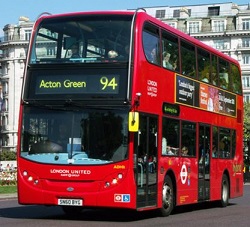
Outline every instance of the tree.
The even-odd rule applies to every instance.
[[[16,160],[16,153],[12,151],[4,150],[1,152],[0,153],[0,157],[1,155],[0,160],[1,161],[9,161]]]
[[[244,139],[244,145],[247,146],[248,150],[248,152],[249,153],[245,154],[245,158],[244,160],[245,166],[249,167],[249,160],[250,156],[249,158],[250,152],[250,103],[244,103],[244,123],[243,127]],[[245,150],[246,152],[246,149]]]
[[[243,125],[244,139],[246,141],[250,141],[250,103],[244,103],[244,125]]]

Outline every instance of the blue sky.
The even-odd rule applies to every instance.
[[[248,4],[249,0],[237,0],[233,1],[227,0],[187,0],[183,1],[169,0],[6,0],[2,0],[0,10],[0,37],[3,36],[3,27],[7,24],[17,24],[19,16],[24,16],[29,17],[31,21],[35,21],[38,15],[44,12],[48,12],[54,14],[59,13],[79,11],[102,10],[135,9],[139,7],[169,6],[188,5],[205,4],[220,3],[229,2],[233,2],[239,5]]]

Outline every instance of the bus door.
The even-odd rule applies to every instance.
[[[200,201],[209,200],[210,196],[210,164],[209,166],[210,160],[210,156],[209,158],[211,144],[210,135],[210,126],[204,125],[199,125],[199,161],[198,168],[199,168],[198,172],[199,176],[198,189],[198,200]]]
[[[136,173],[137,187],[137,208],[148,206],[155,206],[157,201],[157,141],[157,128],[158,122],[157,117],[148,116],[144,114],[140,113],[139,126],[138,137],[136,138],[135,145],[137,144],[137,153],[135,157],[137,157],[136,164],[137,167],[135,173]]]

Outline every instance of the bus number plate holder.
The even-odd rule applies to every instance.
[[[58,205],[63,206],[82,206],[83,204],[83,203],[82,199],[65,199],[61,198],[59,199],[58,200]]]

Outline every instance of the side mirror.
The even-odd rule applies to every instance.
[[[137,112],[129,112],[129,121],[128,119],[129,127],[129,131],[132,132],[138,132],[139,128],[139,113]]]

